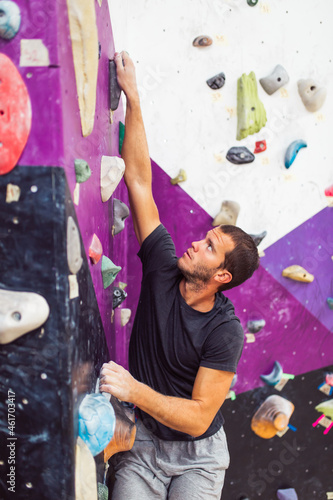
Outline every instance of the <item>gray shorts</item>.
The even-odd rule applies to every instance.
[[[229,465],[229,455],[225,433],[223,427],[211,437],[195,441],[166,441],[155,437],[138,419],[136,439],[133,448],[129,451],[116,454],[109,460],[115,471],[115,482],[112,496],[112,500],[182,500],[186,499],[197,500],[220,500],[225,473]]]

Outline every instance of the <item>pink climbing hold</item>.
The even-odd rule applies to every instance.
[[[267,147],[266,145],[266,141],[264,140],[260,140],[262,141],[257,141],[255,144],[255,148],[254,152],[255,154],[258,153],[265,151]]]
[[[325,189],[325,196],[332,196],[333,198],[333,185],[329,187],[330,188]]]
[[[331,385],[329,386],[333,386],[333,373],[327,373],[325,378],[326,384]]]
[[[97,264],[101,258],[103,251],[102,245],[98,237],[94,233],[92,241],[89,248],[89,256],[93,264]]]

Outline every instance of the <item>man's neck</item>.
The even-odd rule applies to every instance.
[[[216,290],[214,290],[210,287],[208,285],[198,289],[198,287],[191,283],[187,282],[184,277],[179,284],[179,289],[182,296],[187,304],[194,309],[200,312],[208,312],[214,307]]]

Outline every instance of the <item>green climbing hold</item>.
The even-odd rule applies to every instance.
[[[321,403],[315,407],[315,411],[316,410],[321,413],[333,420],[333,399],[329,400],[327,400]]]
[[[252,72],[248,75],[244,74],[238,79],[237,90],[237,116],[238,120],[237,127],[237,141],[245,138],[249,135],[259,132],[265,125],[267,120],[265,108],[259,99],[257,89],[257,83],[255,74]]]
[[[116,266],[109,258],[103,255],[102,260],[101,268],[104,288],[105,289],[111,285],[115,279],[117,275],[122,268],[120,266]]]
[[[258,2],[258,0],[247,0],[247,4],[250,6],[255,6]]]
[[[89,179],[92,173],[90,168],[88,164],[85,160],[81,159],[76,159],[74,163],[75,165],[76,182],[78,183],[82,183]]]
[[[119,154],[121,154],[122,147],[125,133],[125,125],[121,122],[119,120]]]
[[[97,483],[98,489],[98,500],[108,500],[108,488],[106,485],[99,482]]]

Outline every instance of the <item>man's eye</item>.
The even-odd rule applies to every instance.
[[[208,245],[208,250],[211,251],[212,251],[212,245]]]

